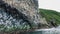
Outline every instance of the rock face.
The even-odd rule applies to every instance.
[[[7,3],[12,7],[14,7],[19,10],[19,12],[23,13],[23,15],[24,13],[26,17],[27,16],[26,20],[30,20],[28,21],[32,24],[36,24],[37,26],[38,23],[42,24],[46,24],[46,23],[41,17],[38,12],[38,0],[2,0],[6,3]]]
[[[1,0],[0,1],[0,31],[8,31],[6,32],[11,31],[13,31],[23,29],[30,29],[31,24],[30,24],[28,20],[26,20],[24,19],[28,16],[26,16],[20,12],[15,8],[13,8],[9,5],[3,1]]]
[[[18,30],[23,29],[23,30],[26,29],[26,30],[32,28],[38,28],[38,27],[42,28],[43,25],[45,28],[45,24],[47,24],[46,20],[45,19],[44,17],[43,19],[39,13],[38,8],[38,1],[36,0],[0,0],[0,31],[3,31],[1,30],[6,31],[12,31],[13,30],[14,31],[18,29]]]

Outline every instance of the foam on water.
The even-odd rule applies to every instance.
[[[34,31],[41,31],[42,33],[43,34],[60,34],[60,26],[59,26],[55,28],[53,27],[54,28],[44,29],[38,29]],[[38,34],[38,33],[37,32],[37,34]]]

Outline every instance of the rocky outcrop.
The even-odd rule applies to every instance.
[[[21,30],[19,31],[24,30],[30,30],[32,27],[33,31],[34,29],[39,27],[40,28],[46,27],[48,25],[44,17],[43,19],[39,13],[38,8],[38,1],[36,0],[0,0],[0,31],[10,32],[15,31]]]
[[[46,21],[44,21],[41,17],[41,15],[39,15],[38,6],[38,0],[3,0],[4,2],[8,4],[12,7],[14,7],[19,10],[19,14],[20,12],[24,14],[26,15],[24,16],[27,16],[26,20],[29,20],[30,23],[36,25],[36,27],[39,23],[42,24],[47,24]]]
[[[5,2],[0,0],[0,31],[8,31],[6,32],[11,31],[12,32],[13,31],[22,29],[26,29],[26,30],[29,29],[30,29],[31,25],[28,20],[25,20],[25,17],[28,17],[26,16],[20,12],[17,12],[19,11],[15,8],[13,8],[9,5],[5,3],[3,3]],[[28,27],[29,28],[27,28],[27,27]]]

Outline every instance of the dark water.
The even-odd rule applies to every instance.
[[[25,34],[60,34],[60,26],[59,26],[55,28],[43,29],[38,29],[34,31],[36,32],[29,32]]]
[[[33,32],[29,32],[25,34],[42,34],[42,31],[37,31]]]
[[[29,32],[29,34],[60,34],[60,27],[56,27],[58,28],[54,28],[46,29],[41,29],[34,32]]]
[[[28,32],[20,33],[21,34],[42,34],[42,31],[36,31],[32,32]]]

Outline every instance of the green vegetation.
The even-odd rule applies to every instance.
[[[16,26],[8,27],[7,26],[5,27],[2,23],[0,26],[0,31],[9,32],[18,31],[22,30],[26,30],[30,29],[29,25],[26,25],[22,26],[24,25],[20,26]]]
[[[53,19],[55,20],[56,24],[60,24],[60,13],[56,11],[52,10],[44,9],[39,9],[40,13],[42,16],[43,17],[45,17],[47,21],[48,22]]]

